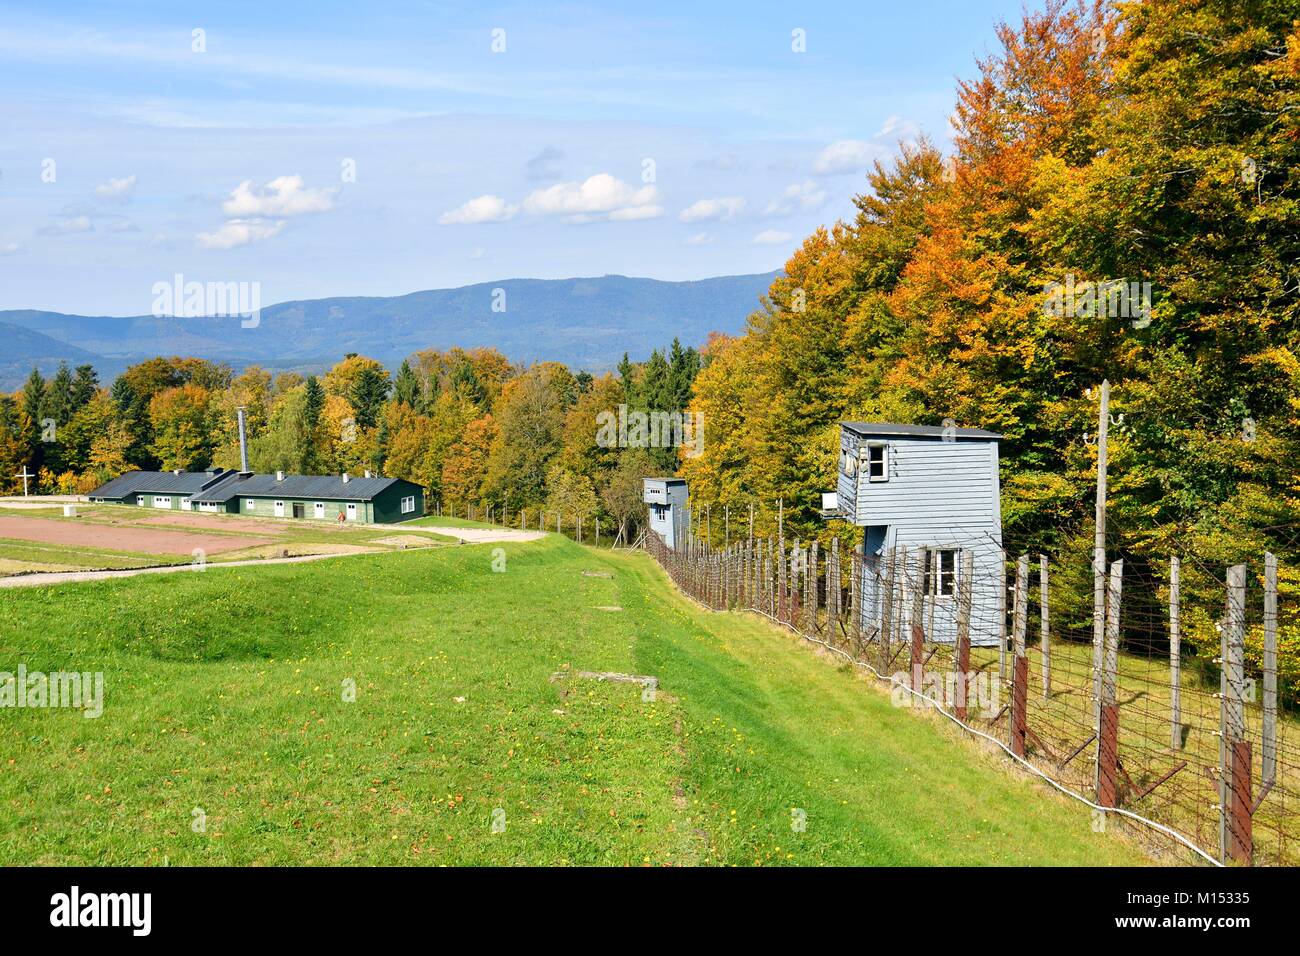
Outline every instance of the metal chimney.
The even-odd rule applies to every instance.
[[[250,474],[247,446],[245,414],[245,410],[242,406],[237,409],[238,423],[238,433],[240,446],[241,468],[241,472],[245,474]]]

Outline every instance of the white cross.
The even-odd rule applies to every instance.
[[[24,489],[24,497],[28,496],[28,479],[35,477],[37,475],[30,474],[25,464],[21,473],[15,473],[14,477],[23,479]]]

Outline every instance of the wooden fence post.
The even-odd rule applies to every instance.
[[[1040,607],[1040,636],[1042,680],[1042,695],[1044,701],[1050,700],[1052,689],[1049,601],[1049,578],[1048,557],[1040,552],[1039,561]]]
[[[1262,786],[1271,788],[1276,782],[1278,745],[1277,706],[1277,557],[1270,552],[1265,552],[1265,592],[1264,607],[1262,728]]]
[[[1027,595],[1029,559],[1027,554],[1019,557],[1016,567],[1013,601],[1013,647],[1015,656],[1025,656],[1027,624]]]
[[[1096,774],[1097,803],[1104,807],[1117,807],[1118,736],[1119,720],[1116,700],[1119,632],[1122,601],[1122,577],[1123,559],[1112,562],[1107,593],[1107,608],[1099,685],[1101,689]]]
[[[815,637],[818,631],[819,603],[819,541],[813,540],[809,556],[808,579],[808,599],[806,603],[809,637]]]
[[[1026,655],[1027,617],[1027,593],[1029,570],[1029,554],[1022,554],[1017,561],[1014,587],[1013,608],[1013,634],[1012,693],[1010,717],[1008,723],[1009,739],[1012,752],[1019,757],[1025,756],[1027,689],[1027,676],[1028,672]]]
[[[1007,678],[1007,590],[1006,553],[1003,549],[1000,553],[999,570],[999,582],[998,650],[999,656],[999,672],[1000,680],[1005,682]]]
[[[1226,608],[1221,645],[1220,829],[1221,862],[1229,858],[1248,865],[1253,851],[1250,786],[1251,764],[1250,744],[1245,738],[1244,692],[1244,656],[1246,565],[1241,564],[1228,568]]]
[[[1171,712],[1171,745],[1174,750],[1182,749],[1183,737],[1181,715],[1181,631],[1180,558],[1172,555],[1170,563],[1169,605],[1170,706]]]
[[[924,628],[925,594],[925,564],[932,552],[922,548],[918,552],[918,572],[913,586],[912,611],[910,620],[911,638],[911,670],[913,690],[919,693],[923,691],[923,666],[922,661],[925,635]]]
[[[898,572],[898,550],[896,546],[886,553],[883,580],[877,582],[877,608],[880,622],[877,640],[882,672],[886,671],[892,659],[892,638],[894,622],[894,594]],[[864,565],[863,574],[867,573]]]
[[[957,621],[955,665],[956,669],[955,712],[959,720],[966,722],[970,672],[970,627],[974,570],[974,555],[971,549],[962,549],[962,569],[957,583],[958,591],[958,617]]]
[[[760,563],[761,580],[760,585],[760,596],[764,612],[771,617],[776,617],[775,580],[775,547],[773,539],[769,538],[760,540],[760,549],[762,553],[763,559]]]
[[[787,594],[787,556],[783,537],[778,543],[777,594],[777,619],[783,622],[786,620]]]
[[[839,552],[838,537],[833,537],[831,541],[829,561],[827,568],[827,594],[828,640],[834,645],[838,637],[841,619],[842,597],[840,589],[840,579],[841,569]]]
[[[860,657],[862,650],[862,623],[861,590],[864,586],[863,577],[865,573],[864,561],[859,546],[850,549],[850,578],[848,611],[849,615],[849,637],[855,658]]]

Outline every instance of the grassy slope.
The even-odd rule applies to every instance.
[[[68,711],[0,710],[0,863],[800,863],[1139,863],[1135,849],[1090,829],[1087,811],[1041,793],[979,754],[752,617],[706,614],[676,595],[645,556],[595,552],[552,538],[510,546],[506,573],[493,573],[490,546],[355,557],[339,561],[103,582],[12,592],[0,600],[0,668],[105,670],[105,713],[95,721]],[[549,680],[565,668],[655,673],[665,693],[647,704],[635,686]],[[807,832],[791,832],[791,809],[807,811]],[[207,833],[191,831],[193,808],[207,813]],[[356,680],[356,703],[341,700],[343,679]],[[505,809],[506,831],[491,832],[493,809]],[[614,573],[609,579],[580,574],[598,567]]]

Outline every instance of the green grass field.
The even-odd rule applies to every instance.
[[[72,710],[0,709],[0,864],[1116,864],[1144,862],[1141,852],[1113,835],[1093,833],[1087,809],[1050,794],[932,720],[892,706],[887,695],[751,615],[706,613],[678,595],[646,555],[595,551],[552,536],[542,541],[506,546],[506,570],[493,572],[493,545],[379,554],[309,564],[238,568],[11,591],[0,600],[0,669],[104,671],[104,715],[91,720]],[[575,679],[578,669],[657,675],[662,692],[649,702],[637,686]],[[355,681],[355,701],[345,701],[344,682]]]

